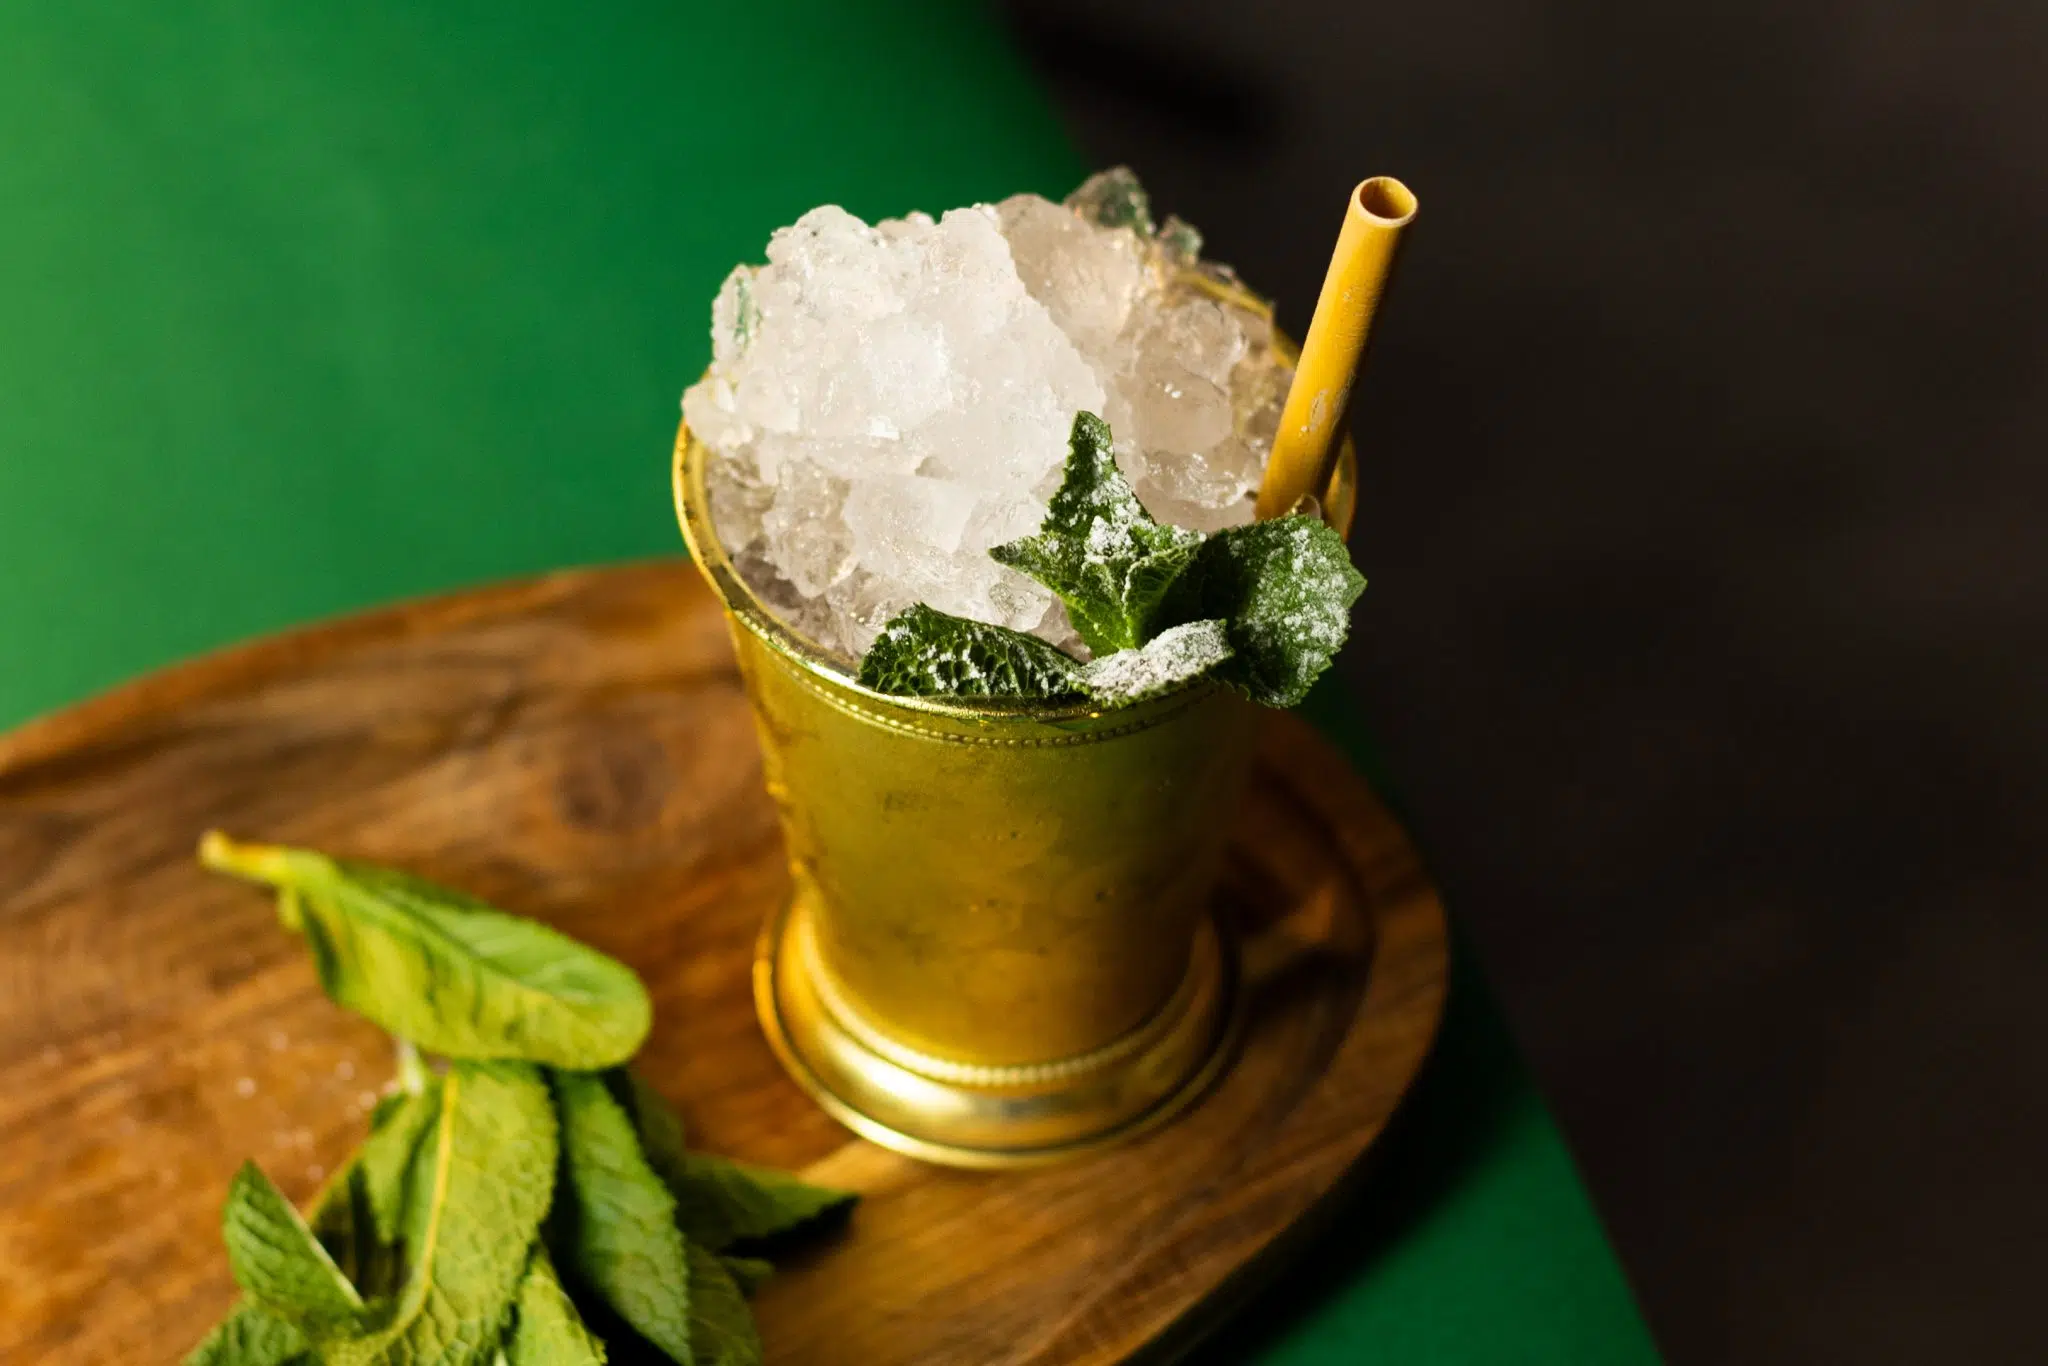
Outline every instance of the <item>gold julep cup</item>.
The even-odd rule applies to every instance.
[[[1257,708],[1226,688],[1203,680],[1127,709],[886,696],[862,687],[767,608],[740,578],[716,534],[705,489],[707,449],[681,429],[675,448],[675,489],[684,538],[725,610],[761,740],[767,789],[778,806],[794,884],[790,900],[763,930],[754,971],[755,1002],[766,1034],[793,1078],[832,1115],[871,1141],[928,1161],[998,1168],[1050,1160],[1128,1137],[1170,1118],[1197,1098],[1225,1065],[1241,1015],[1233,944],[1210,899],[1256,738]],[[1356,489],[1348,448],[1324,501],[1334,525],[1347,527]]]

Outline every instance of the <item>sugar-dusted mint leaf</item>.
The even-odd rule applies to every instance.
[[[607,1359],[604,1344],[587,1329],[560,1280],[544,1246],[536,1243],[517,1294],[515,1323],[503,1349],[507,1366],[602,1366]]]
[[[602,1075],[552,1070],[549,1076],[562,1126],[563,1181],[549,1233],[566,1271],[679,1366],[695,1366],[692,1344],[693,1278],[682,1234],[677,1225],[677,1202],[644,1156],[632,1118],[613,1096]]]
[[[1131,227],[1143,236],[1151,236],[1155,230],[1150,211],[1149,197],[1136,175],[1127,167],[1119,166],[1093,174],[1067,197],[1065,205],[1101,227]]]
[[[672,1184],[680,1227],[691,1240],[719,1253],[737,1244],[751,1244],[773,1239],[850,1207],[859,1198],[850,1192],[809,1184],[788,1173],[701,1153],[688,1154],[678,1180]]]
[[[1155,696],[1208,672],[1233,657],[1227,624],[1219,619],[1185,623],[1166,630],[1141,647],[1105,655],[1081,667],[1081,679],[1091,698],[1108,706],[1121,706]]]
[[[861,660],[857,681],[875,691],[900,696],[953,696],[1037,700],[1073,700],[1083,696],[1077,680],[1078,664],[1055,647],[1035,637],[1002,627],[955,617],[918,603],[890,620]]]
[[[1158,230],[1158,239],[1169,261],[1183,269],[1198,266],[1203,240],[1201,232],[1193,225],[1176,215],[1169,215]]]
[[[1343,644],[1348,631],[1349,609],[1365,586],[1340,535],[1317,518],[1298,515],[1224,529],[1208,539],[1174,589],[1168,616],[1181,621],[1220,619],[1227,622],[1233,657],[1216,669],[1216,676],[1242,689],[1254,700],[1277,708],[1297,705]]]
[[[306,937],[320,982],[331,998],[427,1051],[463,1059],[518,1059],[576,1068],[597,1068],[624,1062],[645,1038],[652,1010],[644,985],[626,966],[539,923],[505,913],[463,894],[376,865],[338,860],[309,850],[237,843],[214,831],[201,842],[200,858],[210,868],[277,886],[284,923]]]
[[[222,1220],[230,1267],[238,1284],[260,1307],[310,1333],[352,1325],[365,1306],[360,1295],[315,1236],[300,1213],[253,1163],[244,1162],[232,1181]]]
[[[1063,481],[1037,534],[991,548],[990,557],[1033,578],[1062,598],[1074,628],[1096,655],[1142,646],[1158,630],[1160,610],[1170,588],[1204,540],[1200,533],[1154,522],[1113,460],[1111,429],[1097,416],[1081,411],[1074,419]]]
[[[374,1317],[360,1332],[314,1340],[324,1366],[419,1366],[488,1361],[510,1323],[542,1218],[548,1210],[557,1170],[559,1128],[538,1070],[526,1064],[456,1062],[441,1081],[437,1121],[419,1144],[408,1172],[402,1231],[410,1269],[396,1296],[373,1303]]]

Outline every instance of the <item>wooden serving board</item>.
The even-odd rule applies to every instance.
[[[1223,894],[1246,934],[1252,1020],[1238,1062],[1192,1114],[1135,1144],[1044,1170],[985,1175],[928,1167],[851,1138],[784,1078],[755,1024],[748,974],[757,928],[789,889],[745,702],[719,613],[691,567],[679,562],[560,574],[394,608],[255,643],[152,676],[0,738],[0,1361],[19,1366],[177,1361],[234,1298],[216,1222],[231,1171],[248,1155],[300,1200],[354,1146],[393,1060],[385,1037],[319,994],[305,953],[257,890],[201,872],[191,854],[205,828],[389,861],[553,923],[634,965],[653,989],[656,1028],[638,1064],[686,1115],[694,1146],[795,1169],[866,1194],[846,1232],[788,1267],[756,1300],[772,1363],[1064,1366],[1170,1355],[1286,1250],[1287,1239],[1372,1143],[1422,1061],[1441,1011],[1447,961],[1441,910],[1402,832],[1347,768],[1304,724],[1276,714]]]

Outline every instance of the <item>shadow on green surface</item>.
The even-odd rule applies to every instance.
[[[1527,1102],[1528,1083],[1464,945],[1455,943],[1447,1014],[1431,1059],[1387,1129],[1319,1218],[1321,1229],[1282,1256],[1277,1265],[1260,1269],[1261,1284],[1248,1289],[1248,1298],[1223,1307],[1228,1319],[1183,1359],[1190,1366],[1227,1366],[1264,1358],[1309,1312],[1358,1283],[1374,1262],[1409,1232],[1473,1170],[1485,1163],[1518,1106]]]

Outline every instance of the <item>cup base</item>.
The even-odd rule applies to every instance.
[[[983,1170],[1048,1163],[1131,1138],[1170,1119],[1198,1099],[1227,1064],[1244,1021],[1233,946],[1213,918],[1205,915],[1196,936],[1187,975],[1166,1006],[1138,1028],[1090,1054],[1048,1062],[1013,1066],[984,1066],[931,1057],[897,1043],[843,1000],[819,962],[808,896],[802,890],[763,928],[753,968],[756,1010],[769,1041],[792,1078],[832,1116],[877,1145],[932,1163]]]

